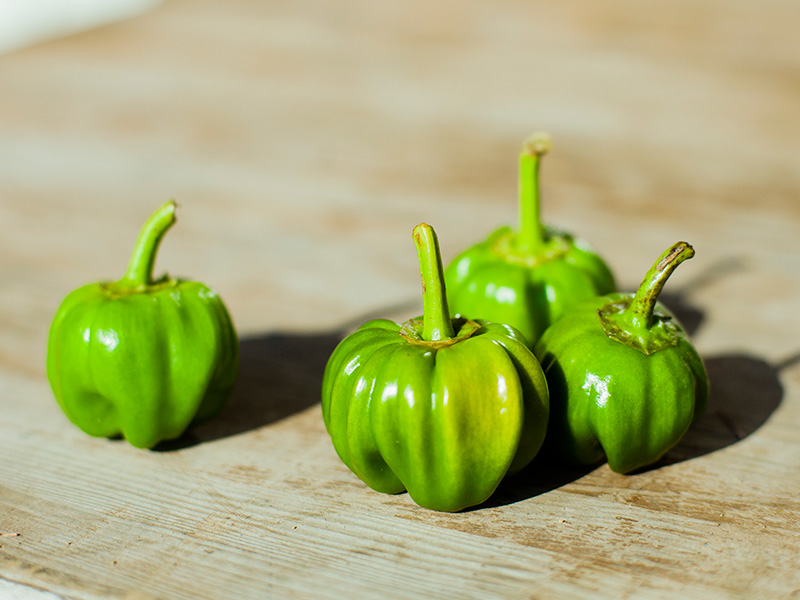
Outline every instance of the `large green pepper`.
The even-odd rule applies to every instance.
[[[47,358],[47,373],[56,398],[69,419],[89,435],[104,437],[124,436],[135,447],[150,448],[160,441],[179,437],[191,424],[209,419],[221,410],[236,380],[239,362],[237,337],[227,311],[217,293],[201,283],[166,277],[153,281],[152,272],[157,248],[164,234],[174,222],[175,202],[168,202],[157,210],[145,224],[136,243],[127,272],[119,281],[88,284],[68,294],[58,310],[50,330]]]
[[[626,473],[653,463],[674,446],[705,409],[709,391],[708,380],[702,361],[673,315],[656,300],[666,280],[680,263],[694,255],[692,247],[680,241],[667,250],[649,270],[635,295],[614,294],[590,299],[573,308],[569,314],[550,327],[539,340],[535,352],[545,370],[550,390],[551,406],[547,443],[571,463],[592,464],[607,458],[610,468],[616,472]]]
[[[571,306],[586,298],[613,292],[615,288],[613,276],[604,261],[592,251],[586,243],[568,234],[542,225],[539,216],[539,192],[538,175],[540,159],[550,149],[550,138],[544,134],[534,134],[524,143],[519,159],[519,194],[520,228],[517,232],[508,227],[497,229],[484,241],[469,248],[454,259],[445,272],[449,294],[450,305],[454,313],[469,317],[475,314],[492,321],[510,324],[523,333],[531,348],[547,327],[566,313]]]
[[[455,511],[486,501],[506,474],[518,471],[534,457],[543,442],[548,414],[547,387],[541,368],[517,331],[505,325],[450,318],[437,239],[429,225],[422,224],[413,229],[423,283],[423,316],[400,325],[388,320],[369,321],[338,345],[327,364],[322,385],[322,406],[324,422],[342,461],[371,488],[383,493],[398,493],[407,489],[413,500],[423,507],[443,511]]]

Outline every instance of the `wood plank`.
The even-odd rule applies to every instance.
[[[797,4],[778,0],[671,4],[669,11],[624,0],[597,6],[534,6],[518,1],[386,5],[359,1],[336,7],[320,1],[172,1],[140,19],[0,57],[0,496],[0,533],[22,535],[0,537],[0,577],[71,598],[486,598],[675,598],[793,597],[800,594],[800,452],[800,323],[796,317],[800,278],[797,142],[799,138]],[[411,227],[424,220],[436,226],[446,260],[497,225],[515,221],[515,162],[519,142],[533,129],[549,129],[556,145],[543,167],[546,220],[586,237],[610,262],[623,288],[632,289],[655,256],[678,238],[692,242],[698,254],[670,279],[667,302],[689,326],[711,376],[713,392],[707,415],[657,467],[632,476],[615,475],[605,466],[585,471],[564,470],[541,460],[503,485],[485,506],[453,515],[419,509],[406,495],[388,496],[369,491],[336,457],[321,420],[318,392],[325,361],[339,339],[368,317],[408,318],[421,310]],[[63,295],[82,283],[121,275],[141,221],[169,196],[179,200],[178,223],[165,240],[157,267],[208,282],[223,296],[241,333],[242,372],[234,394],[221,417],[157,451],[138,451],[123,442],[88,438],[66,421],[53,399],[43,370],[48,326]]]

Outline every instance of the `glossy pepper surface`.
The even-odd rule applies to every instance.
[[[544,134],[534,134],[524,143],[519,160],[519,197],[520,225],[517,231],[505,226],[493,232],[486,240],[471,247],[456,257],[445,272],[452,312],[469,318],[475,315],[492,321],[510,324],[524,334],[531,348],[547,327],[558,319],[573,305],[586,298],[613,292],[615,288],[613,275],[605,263],[585,242],[570,235],[542,225],[539,216],[539,159],[550,150],[550,138]]]
[[[681,241],[668,249],[650,269],[635,295],[614,294],[590,299],[573,308],[569,314],[549,328],[540,339],[534,351],[545,369],[551,396],[551,410],[547,443],[571,463],[592,464],[607,458],[610,468],[616,472],[626,473],[653,463],[674,446],[704,410],[709,392],[708,380],[702,361],[677,320],[657,299],[665,282],[678,264],[694,255],[692,247]]]
[[[482,503],[492,494],[503,477],[524,467],[537,453],[544,438],[548,415],[548,396],[543,371],[517,331],[505,325],[450,318],[436,236],[431,227],[423,223],[414,230],[423,282],[423,316],[400,325],[388,320],[369,321],[339,344],[327,363],[322,386],[322,414],[335,449],[344,463],[371,488],[383,493],[398,493],[407,490],[414,501],[424,507],[441,511],[454,511]]]
[[[95,283],[81,287],[68,295],[58,310],[50,330],[47,358],[47,374],[56,398],[69,419],[89,435],[104,437],[124,436],[135,447],[150,448],[160,441],[179,437],[191,424],[209,419],[221,409],[236,380],[239,362],[237,337],[227,310],[216,293],[201,283],[166,277],[153,281],[152,272],[157,248],[165,232],[174,222],[175,202],[168,202],[157,210],[145,224],[136,243],[127,272],[119,281]]]

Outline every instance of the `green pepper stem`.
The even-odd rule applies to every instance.
[[[520,228],[518,238],[518,245],[520,250],[536,255],[542,252],[545,241],[545,236],[540,217],[539,182],[539,170],[540,158],[550,150],[552,143],[548,133],[534,133],[525,140],[519,158],[519,181],[518,185],[519,203],[519,216]]]
[[[658,297],[665,283],[680,263],[695,256],[695,252],[692,246],[685,242],[677,242],[662,254],[653,266],[647,272],[630,305],[624,312],[630,323],[635,327],[643,327],[648,329],[652,327],[654,320],[653,314]]]
[[[176,206],[175,200],[170,200],[155,211],[146,221],[139,234],[132,253],[127,271],[119,283],[122,287],[131,288],[137,288],[153,284],[152,273],[158,247],[165,233],[175,222],[174,213]]]
[[[423,327],[422,338],[427,341],[440,341],[454,337],[454,331],[450,317],[438,239],[432,227],[424,222],[414,227],[413,238],[417,251],[423,291]]]

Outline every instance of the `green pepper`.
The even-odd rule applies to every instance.
[[[551,409],[547,444],[569,462],[589,465],[605,458],[614,472],[626,473],[654,463],[673,447],[703,412],[708,399],[709,385],[703,362],[674,316],[657,300],[664,283],[679,264],[694,255],[694,249],[683,241],[667,249],[649,271],[635,294],[613,294],[584,301],[546,331],[536,345],[535,352],[545,370],[551,395]]]
[[[506,474],[517,472],[534,458],[543,442],[548,415],[547,385],[540,366],[518,332],[505,325],[450,317],[437,238],[429,224],[419,224],[413,231],[423,283],[423,316],[400,325],[386,319],[367,322],[337,346],[326,365],[322,387],[322,408],[324,421],[338,455],[347,466],[370,487],[382,493],[398,493],[407,490],[414,501],[425,508],[442,511],[455,511],[485,502]]]
[[[506,226],[496,230],[484,241],[469,248],[454,259],[445,272],[451,307],[454,313],[466,316],[477,315],[492,321],[510,324],[523,333],[531,348],[545,329],[568,311],[571,306],[586,298],[613,292],[615,288],[613,275],[603,260],[591,250],[587,244],[569,234],[542,225],[539,216],[539,158],[549,151],[551,144],[547,134],[534,134],[525,141],[519,159],[519,197],[520,227],[518,232]]]
[[[57,312],[50,330],[47,357],[47,374],[56,398],[70,420],[89,435],[101,437],[125,437],[134,447],[151,448],[160,441],[178,437],[192,424],[207,420],[219,412],[230,393],[237,377],[239,361],[237,337],[227,310],[217,294],[201,283],[167,277],[153,281],[152,271],[158,246],[164,234],[174,222],[175,203],[170,201],[159,208],[146,222],[138,238],[126,273],[119,281],[94,283],[76,289],[66,297]]]

